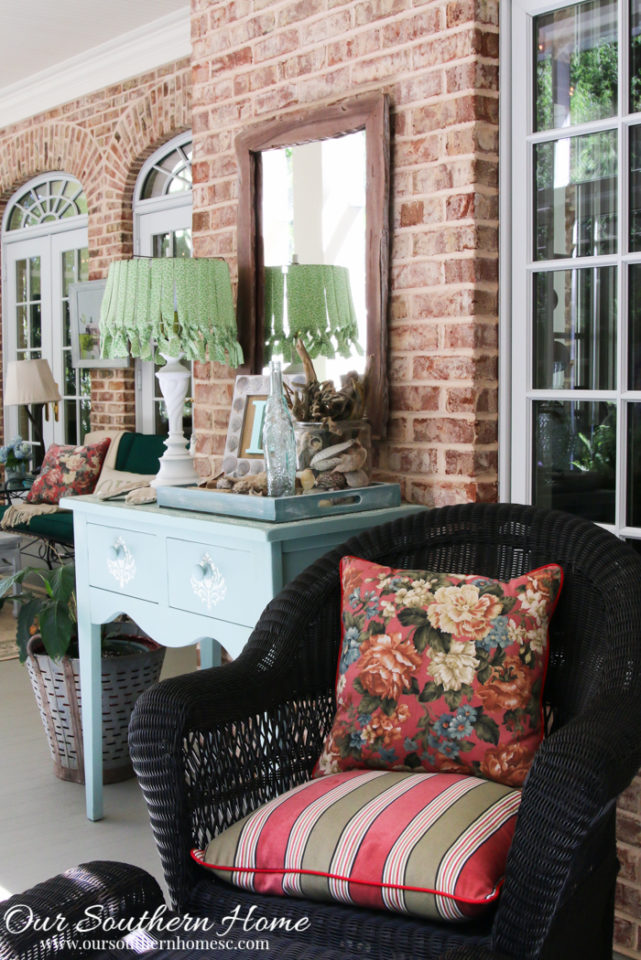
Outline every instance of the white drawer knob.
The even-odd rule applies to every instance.
[[[193,578],[198,582],[200,582],[207,578],[212,576],[212,569],[211,564],[203,559],[198,564],[194,565],[192,573]]]
[[[122,590],[124,585],[135,578],[136,572],[136,563],[124,540],[119,536],[108,549],[107,566],[109,572],[114,578]]]
[[[226,594],[227,586],[224,578],[212,559],[208,554],[204,554],[199,562],[193,568],[190,583],[194,594],[208,610],[223,600]]]

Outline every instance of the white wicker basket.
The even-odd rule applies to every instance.
[[[141,693],[158,680],[166,650],[130,624],[109,624],[109,633],[118,632],[136,635],[136,642],[147,648],[131,654],[102,659],[103,779],[105,783],[117,782],[133,776],[127,741],[129,719],[136,700]],[[84,763],[82,747],[81,698],[79,673],[80,663],[78,658],[63,657],[60,661],[54,661],[44,653],[39,638],[35,635],[28,644],[27,667],[47,737],[56,775],[61,779],[84,783]]]

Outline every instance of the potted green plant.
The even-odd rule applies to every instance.
[[[70,562],[52,569],[27,567],[0,582],[0,610],[6,601],[18,601],[21,605],[17,619],[16,637],[21,662],[26,662],[48,741],[56,775],[61,779],[84,783],[84,767],[82,749],[80,670],[78,654],[77,617],[74,563]],[[106,783],[120,781],[133,775],[128,752],[127,737],[129,719],[137,696],[159,678],[165,651],[130,622],[105,625],[102,637],[103,777]],[[13,586],[21,584],[21,592],[14,597]]]

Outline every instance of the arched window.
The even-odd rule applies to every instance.
[[[69,284],[88,279],[87,203],[80,182],[69,175],[60,172],[39,176],[20,188],[7,204],[3,225],[5,311],[3,317],[3,352],[5,361],[44,357],[48,360],[63,397],[58,421],[45,421],[43,428],[45,442],[80,443],[90,427],[90,371],[75,369],[72,363],[69,314]],[[31,436],[31,427],[23,407],[12,406],[5,409],[5,440],[19,434],[26,438]]]
[[[134,194],[134,251],[136,255],[159,257],[192,257],[192,179],[191,166],[192,148],[191,133],[183,133],[165,144],[146,161],[138,177]],[[154,363],[137,361],[136,378],[136,417],[137,429],[146,432],[162,433],[168,429],[164,405],[154,374]],[[191,434],[191,408],[186,404],[184,423],[185,436]]]

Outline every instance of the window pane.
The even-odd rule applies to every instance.
[[[534,289],[535,303],[533,384],[535,388],[574,389],[616,389],[616,346],[617,274],[615,266],[602,268],[545,272],[536,276]]]
[[[615,252],[617,247],[617,139],[616,130],[538,144],[534,147],[535,179],[535,259],[548,259],[606,254]]]
[[[629,175],[630,189],[630,251],[641,251],[641,126],[631,126],[630,131],[630,171]]]
[[[153,235],[152,240],[153,251],[152,256],[156,258],[173,257],[173,233],[166,233]]]
[[[177,257],[192,258],[192,234],[191,229],[185,229],[183,230],[174,231],[174,256]]]
[[[41,347],[41,314],[40,303],[31,304],[30,311],[31,322],[30,327],[30,348],[37,350]]]
[[[69,293],[69,284],[76,282],[76,252],[72,250],[62,252],[62,274],[63,284],[62,293],[63,297],[68,297]]]
[[[32,257],[29,261],[30,298],[32,300],[40,300],[40,257]]]
[[[540,130],[567,126],[613,116],[617,110],[617,0],[603,0],[573,5],[536,18],[534,30],[536,67],[536,129]]]
[[[65,376],[64,377],[64,389],[63,391],[65,396],[75,396],[76,392],[76,371],[72,364],[71,351],[67,349],[63,351]]]
[[[627,475],[627,516],[626,521],[628,525],[641,527],[641,403],[630,403],[628,407],[628,452]]]
[[[78,252],[80,260],[78,275],[78,280],[82,282],[88,281],[89,257],[88,248],[80,248]]]
[[[629,266],[629,303],[628,368],[629,388],[633,390],[641,390],[641,264],[635,264]]]
[[[547,401],[538,401],[533,404],[533,503],[538,506],[562,509],[597,522],[614,523],[615,515],[616,427],[616,407],[614,403],[591,401]]]
[[[630,28],[631,32],[630,41],[630,112],[636,112],[641,110],[641,0],[631,0],[630,7]]]
[[[16,311],[17,341],[17,348],[20,350],[25,350],[28,345],[28,317],[27,308],[23,306],[19,306]]]
[[[27,260],[18,260],[16,263],[16,303],[25,302],[27,299]]]

